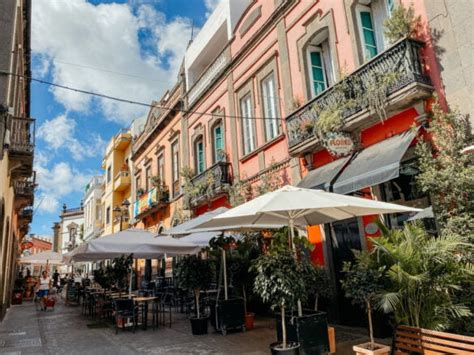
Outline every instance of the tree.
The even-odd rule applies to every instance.
[[[412,4],[408,9],[401,5],[395,7],[392,11],[391,16],[384,20],[384,34],[390,43],[396,43],[399,39],[407,37],[415,37],[420,31],[422,26],[421,21],[421,16],[415,16],[415,12]]]
[[[474,228],[474,165],[469,154],[462,153],[462,149],[474,143],[468,119],[457,111],[445,112],[441,107],[436,97],[432,107],[431,118],[425,139],[420,139],[416,147],[416,153],[419,158],[419,165],[420,173],[417,178],[417,183],[422,191],[429,193],[432,201],[435,218],[443,233],[452,233],[469,237],[472,241]]]
[[[372,345],[375,343],[373,333],[372,312],[375,302],[377,294],[382,288],[381,284],[382,270],[376,267],[371,263],[370,256],[367,252],[356,253],[356,260],[354,263],[348,262],[344,262],[343,269],[344,277],[341,281],[345,296],[352,299],[352,304],[357,304],[366,310],[368,318],[370,340]]]
[[[469,308],[462,304],[457,304],[455,296],[462,288],[462,282],[470,279],[472,284],[472,269],[460,262],[460,256],[459,251],[468,246],[460,235],[446,234],[436,237],[428,234],[420,224],[406,223],[403,230],[388,230],[383,228],[383,236],[372,239],[374,247],[372,254],[372,260],[385,270],[384,277],[384,289],[379,292],[378,299],[378,305],[386,312],[393,312],[397,323],[411,326],[437,330],[449,329],[453,321],[471,316]]]
[[[301,260],[302,273],[302,277],[304,281],[306,292],[309,294],[314,295],[314,310],[317,311],[318,309],[318,302],[320,297],[327,298],[331,297],[332,291],[328,274],[326,270],[322,267],[318,265],[314,265],[307,257]]]

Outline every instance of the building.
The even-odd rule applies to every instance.
[[[60,245],[60,253],[64,254],[72,250],[84,242],[84,207],[81,202],[81,206],[77,208],[67,208],[66,204],[64,204],[60,216],[59,242],[58,245]]]
[[[104,185],[103,176],[94,176],[85,188],[84,203],[84,241],[88,241],[101,235],[103,230],[103,219],[102,202],[101,198],[104,191]]]
[[[19,255],[21,241],[28,232],[29,225],[33,217],[33,205],[35,181],[35,176],[33,170],[34,136],[35,120],[30,117],[30,46],[31,4],[29,0],[7,0],[1,2],[0,9],[0,158],[0,320],[10,305],[11,291],[17,269],[16,260]]]
[[[434,18],[442,10],[430,6],[431,0],[413,2],[414,10],[423,25],[416,39],[402,38],[392,44],[385,34],[383,24],[398,5],[409,7],[412,2],[403,0],[352,0],[311,2],[291,0],[264,1],[224,0],[217,7],[187,50],[177,86],[156,103],[150,112],[144,133],[133,144],[133,161],[136,169],[135,184],[149,194],[152,180],[169,188],[170,201],[146,198],[142,205],[138,199],[134,213],[135,223],[146,228],[153,226],[168,228],[181,208],[188,211],[188,216],[195,216],[220,206],[230,206],[233,198],[250,199],[266,190],[290,184],[424,208],[430,205],[429,197],[416,189],[417,162],[413,147],[417,136],[423,132],[433,93],[449,103],[458,101],[470,114],[469,86],[451,78],[443,81],[438,62],[439,52],[429,27],[433,24],[457,32],[458,52],[466,53],[461,67],[446,63],[447,68],[471,79],[467,46],[472,44],[472,31],[462,30],[461,23],[449,24],[447,17]],[[331,274],[338,300],[334,318],[341,323],[355,322],[340,288],[342,262],[353,258],[352,249],[367,249],[367,238],[380,236],[380,232],[375,222],[377,215],[308,228],[308,237],[315,246],[312,256],[314,261],[327,267]],[[468,2],[446,1],[446,10],[452,18],[468,19]],[[401,226],[407,215],[390,215],[383,218],[390,227]],[[179,179],[175,173],[183,169],[187,172]],[[450,51],[442,59],[449,60],[454,54]]]
[[[52,242],[51,237],[47,236],[34,235],[30,235],[27,239],[27,243],[28,248],[23,249],[22,253],[22,257],[32,255],[43,252],[52,250]],[[25,239],[26,241],[26,236]]]
[[[130,212],[130,207],[123,205],[130,202],[131,194],[131,163],[132,135],[130,129],[123,129],[116,135],[112,137],[106,149],[105,155],[102,162],[102,168],[104,171],[104,184],[103,193],[101,198],[102,204],[102,218],[104,226],[101,236],[108,235],[119,231],[119,230],[128,228]]]

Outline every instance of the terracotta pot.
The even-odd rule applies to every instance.
[[[245,314],[245,324],[246,330],[252,330],[254,327],[254,320],[255,314],[249,312]]]
[[[390,346],[385,345],[376,343],[372,343],[368,342],[369,343],[365,343],[357,345],[353,347],[354,352],[358,355],[386,355],[390,354],[390,350],[391,350]]]

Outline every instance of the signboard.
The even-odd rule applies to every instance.
[[[349,134],[340,132],[341,133],[330,133],[324,138],[323,143],[331,155],[338,157],[346,156],[352,153],[355,146],[354,141]]]
[[[33,243],[31,241],[27,240],[28,241],[23,241],[21,244],[21,250],[24,250],[29,249],[33,247]]]

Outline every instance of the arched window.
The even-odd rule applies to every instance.
[[[199,174],[205,171],[205,160],[204,153],[205,155],[204,148],[204,141],[202,136],[201,136],[195,141],[194,145],[195,163],[195,168],[196,174]]]
[[[222,121],[220,121],[214,125],[212,129],[212,133],[213,155],[213,162],[216,163],[220,161],[224,160],[225,156],[224,151],[224,135]]]

